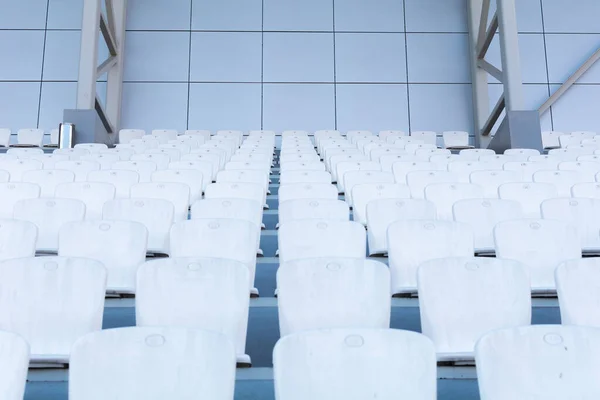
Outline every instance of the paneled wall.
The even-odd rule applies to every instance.
[[[466,0],[129,0],[123,111],[123,128],[225,129],[306,129],[336,129],[468,130],[473,132],[471,84],[468,51]],[[82,0],[0,0],[0,54],[5,55],[0,65],[0,126],[53,128],[60,122],[63,109],[75,106]],[[527,107],[537,108],[600,45],[599,0],[517,0],[523,74]],[[543,129],[600,131],[600,67],[599,63],[542,118]],[[490,77],[491,107],[501,93],[501,86]],[[490,50],[489,59],[500,65],[497,41]],[[105,84],[99,83],[99,93],[102,98]]]

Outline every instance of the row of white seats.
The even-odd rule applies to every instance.
[[[75,400],[100,400],[108,398],[142,398],[152,400],[168,398],[192,398],[198,395],[215,400],[233,400],[235,385],[235,356],[231,342],[223,335],[205,330],[159,327],[141,328],[137,327],[106,330],[85,335],[74,344],[69,374],[69,398]],[[296,333],[279,340],[273,354],[275,392],[277,400],[330,399],[364,399],[370,397],[386,400],[405,398],[420,400],[436,399],[437,392],[437,374],[433,344],[423,335],[412,332],[388,329],[334,329]],[[548,399],[593,398],[600,396],[596,375],[599,368],[600,346],[600,329],[586,327],[542,325],[497,330],[486,335],[478,342],[476,350],[478,384],[481,400],[498,400],[527,397]],[[3,332],[0,336],[0,350],[3,374],[0,384],[5,400],[23,399],[27,373],[28,345],[20,336]]]
[[[511,260],[467,257],[434,259],[420,265],[418,272],[419,300],[422,332],[433,341],[438,361],[472,361],[476,342],[483,335],[496,329],[530,325],[532,308],[528,272],[522,264]],[[68,363],[71,345],[82,335],[101,329],[106,287],[111,274],[98,260],[68,257],[37,257],[0,262],[0,305],[4,311],[0,315],[0,330],[17,333],[30,342],[32,362]],[[169,258],[141,263],[136,272],[136,326],[164,326],[208,329],[224,334],[234,343],[239,363],[250,364],[250,358],[245,354],[249,307],[248,284],[250,275],[246,266],[231,259],[201,258]],[[279,327],[281,337],[304,331],[340,328],[362,328],[389,329],[391,316],[390,272],[383,263],[357,258],[318,258],[283,263],[277,272]],[[592,258],[565,262],[555,269],[562,324],[600,327],[600,314],[597,309],[594,290],[600,278],[600,259]]]

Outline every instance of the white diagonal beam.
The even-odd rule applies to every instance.
[[[96,98],[96,79],[98,59],[98,32],[101,15],[101,5],[100,0],[83,0],[83,7],[79,71],[77,95],[77,109],[94,109]]]
[[[497,8],[502,66],[505,105],[507,111],[513,111],[524,110],[524,103],[519,46],[517,21],[516,12],[516,0],[497,0]]]
[[[126,20],[127,0],[112,0],[112,4],[114,12],[115,36],[117,47],[116,63],[108,72],[107,86],[106,115],[116,130],[120,129],[122,96],[124,61],[124,53],[126,33]]]

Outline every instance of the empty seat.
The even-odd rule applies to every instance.
[[[121,155],[117,153],[112,153],[100,152],[96,153],[82,156],[80,158],[81,161],[91,161],[96,162],[100,164],[100,169],[104,170],[108,170],[112,168],[112,165],[116,162],[121,160]],[[132,157],[128,157],[128,161],[129,159]]]
[[[157,171],[152,174],[152,182],[157,183],[161,182],[164,183],[180,183],[188,186],[190,191],[190,198],[189,202],[192,204],[197,200],[202,198],[204,176],[201,171],[189,169],[168,169],[170,170]]]
[[[347,161],[343,161],[338,163],[336,167],[337,183],[338,191],[341,193],[345,192],[345,174],[349,172],[358,171],[381,171],[381,165],[378,163],[370,161],[361,161],[355,162]]]
[[[406,181],[410,189],[413,198],[425,198],[425,188],[429,185],[439,183],[457,183],[458,179],[457,175],[451,172],[445,171],[433,171],[415,171],[407,173]]]
[[[417,171],[431,171],[440,170],[439,166],[429,161],[397,161],[392,164],[392,171],[394,175],[396,183],[407,184],[407,175],[412,172]]]
[[[56,169],[71,171],[75,174],[75,181],[80,182],[86,181],[87,177],[90,172],[100,170],[101,166],[99,162],[91,161],[77,160],[79,161],[62,161],[55,164]]]
[[[388,245],[389,264],[392,280],[392,294],[416,293],[417,287],[417,269],[423,263],[430,260],[449,257],[472,257],[474,253],[474,247],[473,234],[468,226],[457,222],[428,220],[399,220],[389,225],[387,233]]]
[[[269,208],[265,203],[266,195],[264,191],[264,187],[259,184],[251,183],[243,183],[215,183],[208,185],[205,191],[205,198],[209,199],[212,198],[241,198],[256,201],[264,205],[262,207]]]
[[[182,156],[181,161],[188,160],[193,160],[212,161],[214,170],[213,171],[215,177],[217,171],[224,168],[225,164],[225,156],[224,152],[218,149],[210,148],[198,148],[200,149],[195,149],[188,154]]]
[[[515,171],[510,171],[504,170],[500,171],[496,170],[482,170],[478,171],[470,172],[470,182],[479,185],[483,189],[485,198],[499,198],[498,189],[501,184],[521,182],[521,177],[519,173]]]
[[[488,162],[474,161],[465,161],[461,158],[457,161],[452,161],[447,164],[447,170],[457,175],[458,182],[469,183],[470,181],[470,174],[476,171],[485,171],[502,170],[502,164]]]
[[[464,149],[474,147],[469,144],[469,133],[464,131],[446,131],[442,132],[442,136],[443,142],[444,147],[450,149]]]
[[[191,146],[187,144],[174,140],[170,140],[168,143],[159,145],[159,149],[169,149],[178,150],[179,154],[178,153],[179,158],[182,154],[189,154],[191,150]],[[175,153],[170,153],[172,161],[176,161],[172,158]]]
[[[495,244],[493,234],[494,227],[500,222],[523,218],[522,206],[516,201],[511,200],[489,199],[468,199],[455,202],[453,208],[454,221],[468,225],[472,230],[474,238],[474,246],[476,254],[489,253],[494,253],[495,249]]]
[[[56,186],[55,195],[56,198],[62,198],[78,200],[83,202],[86,208],[85,219],[92,220],[102,219],[102,214],[104,203],[114,199],[116,190],[114,185],[108,183],[94,182],[73,182],[71,183],[63,183]]]
[[[149,155],[153,155],[161,157],[163,160],[165,156],[169,158],[169,162],[173,162],[180,161],[181,157],[181,153],[179,149],[175,148],[166,148],[160,147],[158,148],[148,149],[144,151],[144,154]],[[157,167],[158,170],[158,164]],[[162,146],[164,145],[159,145]]]
[[[519,202],[522,208],[524,218],[539,218],[541,215],[540,207],[542,202],[547,199],[556,198],[558,195],[556,188],[553,184],[545,183],[507,183],[499,186],[498,192],[500,199],[511,200]]]
[[[96,220],[70,223],[63,226],[59,234],[59,255],[67,257],[82,257],[100,261],[108,269],[107,292],[112,293],[118,293],[131,294],[135,292],[135,277],[138,266],[145,261],[148,236],[147,230],[143,224],[127,221],[106,221]]]
[[[324,219],[300,220],[286,222],[280,228],[278,238],[280,263],[289,261],[308,258],[331,257],[364,258],[366,254],[366,234],[365,229],[361,224],[351,221],[342,221]]]
[[[487,149],[477,148],[475,149],[466,149],[460,150],[459,154],[461,158],[462,159],[474,161],[478,161],[481,156],[488,155],[494,155],[496,154],[494,150],[490,149]]]
[[[535,172],[546,170],[556,170],[560,161],[558,160],[546,160],[542,161],[517,162],[511,161],[504,163],[503,169],[509,171],[514,171],[520,173],[522,182],[533,182],[533,176]]]
[[[100,171],[93,171],[88,174],[88,181],[93,182],[108,183],[113,185],[116,189],[115,198],[130,198],[130,190],[133,185],[139,183],[139,175],[136,171],[126,170],[102,170]]]
[[[83,148],[89,151],[90,154],[99,153],[104,150],[108,149],[107,145],[103,143],[79,143],[74,146],[74,148]]]
[[[14,183],[0,183],[0,218],[5,219],[13,218],[15,204],[21,200],[37,198],[40,196],[41,190],[39,185],[30,183],[18,182]]]
[[[411,195],[410,190],[406,185],[392,183],[388,184],[384,183],[362,183],[354,186],[352,190],[353,206],[353,220],[359,222],[364,225],[367,225],[367,205],[372,201],[380,199],[410,199]]]
[[[311,162],[297,161],[295,162],[289,162],[280,165],[280,169],[282,176],[284,172],[291,171],[325,171],[325,164],[321,162]]]
[[[437,219],[453,221],[453,207],[456,202],[467,199],[481,199],[484,197],[483,190],[480,186],[474,184],[464,183],[434,183],[425,187],[425,199],[435,204],[437,212]]]
[[[257,290],[253,288],[256,265],[256,251],[259,233],[255,224],[246,220],[236,219],[214,218],[210,219],[197,219],[177,223],[171,228],[170,241],[171,257],[196,257],[229,258],[243,263],[248,269],[250,274],[249,289],[251,293],[258,294]]]
[[[566,161],[560,163],[558,167],[560,171],[575,171],[579,173],[580,179],[584,182],[596,182],[595,176],[600,172],[600,162],[588,161]]]
[[[202,174],[201,184],[203,192],[209,184],[213,182],[213,177],[216,178],[216,172],[213,173],[217,167],[213,163],[209,161],[195,160],[181,160],[183,161],[173,162],[169,164],[169,170],[175,170],[179,171],[184,170],[191,170],[196,171]],[[158,171],[153,174],[156,174],[161,171]]]
[[[585,198],[558,198],[544,201],[541,205],[541,211],[543,219],[549,219],[560,220],[571,224],[576,228],[581,242],[581,247],[584,252],[600,252],[600,200]]]
[[[597,289],[600,276],[600,258],[593,257],[567,261],[558,266],[555,272],[556,285],[560,309],[562,325],[574,325],[600,327],[600,315],[598,305]]]
[[[127,148],[122,148],[118,147],[120,145],[117,145],[117,147],[106,150],[100,152],[102,153],[99,154],[103,154],[114,155],[112,154],[118,155],[120,160],[123,161],[128,161],[133,154],[135,154],[135,151],[131,149]]]
[[[22,182],[22,178],[24,173],[28,171],[37,170],[41,170],[43,166],[42,162],[37,160],[29,159],[20,159],[0,158],[0,170],[8,171],[10,178],[10,182]]]
[[[332,180],[331,173],[324,171],[318,171],[296,170],[292,170],[290,171],[286,171],[281,173],[280,182],[278,182],[282,185],[288,184],[309,183],[322,183],[331,184]]]
[[[166,143],[170,140],[172,140],[176,139],[178,134],[177,130],[165,129],[154,129],[156,130],[152,130],[151,135],[155,138],[161,143]]]
[[[120,170],[133,171],[138,173],[139,177],[139,182],[150,182],[151,180],[152,173],[156,171],[157,167],[156,163],[149,161],[120,161],[113,164],[112,169],[115,170]]]
[[[428,400],[436,398],[436,364],[434,347],[430,340],[421,334],[405,331],[386,329],[335,329],[333,330],[309,331],[289,335],[279,340],[275,347],[273,357],[275,391],[279,400],[328,399],[360,399],[375,398],[384,400],[399,399]]]
[[[263,203],[266,203],[266,196],[269,191],[269,175],[267,171],[253,170],[224,170],[217,173],[216,183],[252,183],[261,185],[264,194]]]
[[[511,148],[513,149],[509,149],[505,150],[503,154],[506,155],[510,156],[514,155],[521,156],[525,155],[528,156],[533,156],[538,155],[540,154],[539,150],[535,149],[529,149]]]
[[[138,222],[144,225],[148,232],[148,238],[147,249],[149,253],[169,254],[169,240],[170,230],[174,220],[174,208],[172,203],[163,199],[149,198],[135,199],[126,199],[112,200],[105,203],[103,209],[103,219],[108,220],[114,220]]]
[[[155,163],[158,170],[164,170],[168,168],[171,161],[171,157],[167,154],[157,153],[144,153],[142,154],[135,154],[130,157],[130,161],[151,161]]]
[[[551,184],[556,188],[558,197],[571,197],[571,189],[573,185],[583,182],[583,177],[578,171],[539,171],[534,173],[533,178],[534,182]]]
[[[252,200],[240,198],[216,198],[214,199],[202,199],[193,203],[191,207],[191,219],[208,219],[212,218],[235,219],[239,219],[248,221],[254,224],[259,232],[262,225],[262,219],[263,211],[262,206],[259,202]]]
[[[22,146],[41,147],[43,142],[44,133],[44,129],[21,129],[17,131],[17,146]]]
[[[431,338],[435,345],[439,361],[473,361],[475,344],[482,335],[493,330],[527,325],[531,324],[531,296],[528,273],[525,267],[514,261],[489,258],[470,258],[445,258],[424,262],[418,269],[418,288],[422,333]]]
[[[77,339],[88,333],[101,330],[102,324],[107,271],[99,261],[80,258],[46,257],[32,257],[3,261],[0,265],[0,329],[20,334],[31,346],[31,362],[68,364],[71,347]]]
[[[9,129],[4,128],[0,129],[0,147],[9,147],[9,144],[11,136],[11,130]]]
[[[214,400],[233,400],[235,378],[236,356],[234,346],[225,335],[211,331],[170,327],[135,327],[105,330],[84,336],[77,342],[73,348],[69,373],[69,399],[74,400],[98,400],[122,398],[156,400],[171,398],[176,399],[189,399],[199,397],[205,397]]]
[[[387,234],[388,228],[394,221],[411,219],[420,220],[434,220],[437,216],[435,205],[428,201],[420,199],[399,199],[392,198],[388,199],[378,199],[370,201],[367,205],[366,213],[369,255],[384,254],[388,252],[388,247]]]
[[[19,335],[8,332],[0,332],[0,367],[3,372],[2,378],[0,381],[0,393],[2,393],[2,398],[6,400],[22,400],[24,397],[28,371],[30,352],[30,347],[26,340]]]
[[[338,191],[335,185],[327,184],[289,184],[280,187],[278,193],[279,203],[290,200],[303,199],[323,199],[338,200]]]
[[[121,129],[119,132],[119,137],[118,139],[120,144],[126,144],[135,139],[141,139],[145,134],[144,130],[134,129]]]
[[[280,333],[281,337],[301,331],[340,328],[389,328],[391,308],[390,281],[389,272],[385,264],[370,260],[350,258],[316,258],[282,263],[277,272],[278,308]]]
[[[14,147],[7,150],[6,155],[16,157],[20,159],[28,159],[35,156],[39,156],[44,154],[44,150],[40,148],[14,148]]]
[[[600,183],[580,183],[572,186],[571,191],[572,197],[583,198],[600,199]]]
[[[498,223],[494,229],[494,237],[497,257],[519,261],[529,269],[532,289],[537,292],[551,292],[555,291],[554,271],[559,264],[565,261],[581,258],[581,244],[575,227],[563,221],[535,219],[524,219]]]
[[[149,182],[136,184],[131,187],[130,195],[132,199],[159,199],[168,201],[174,206],[174,215],[173,217],[175,222],[186,220],[188,216],[188,211],[190,203],[190,190],[187,184],[171,182]]]
[[[56,252],[58,249],[58,240],[59,232],[63,226],[71,222],[82,221],[85,216],[85,204],[79,200],[56,198],[57,199],[37,198],[18,201],[14,207],[14,218],[20,220],[28,221],[36,225],[38,229],[38,235],[36,245],[36,250],[44,252]]]
[[[183,133],[186,135],[189,135],[198,136],[204,139],[204,141],[206,141],[210,140],[211,134],[212,133],[208,130],[187,130]]]
[[[0,261],[28,257],[33,257],[35,254],[37,238],[37,227],[33,223],[25,221],[21,221],[13,219],[0,219],[0,242],[3,246],[0,246]]]
[[[562,399],[592,399],[600,396],[600,383],[597,378],[597,372],[600,368],[600,332],[597,328],[553,325],[537,325],[492,331],[480,339],[476,346],[476,360],[479,389],[482,400],[496,400],[524,398],[557,400]]]
[[[345,194],[345,201],[348,202],[350,206],[353,206],[353,199],[352,192],[354,187],[358,185],[374,183],[383,184],[395,184],[394,176],[391,172],[373,171],[350,171],[345,173],[343,177]]]
[[[349,208],[346,202],[340,200],[326,199],[297,199],[284,201],[279,204],[279,209],[278,213],[279,219],[279,226],[290,221],[314,219],[326,219],[344,221],[348,221],[350,213]]]
[[[431,145],[436,145],[437,143],[437,133],[432,131],[416,131],[410,133],[410,138],[415,139],[423,141],[423,143]]]
[[[41,188],[40,197],[45,197],[50,198],[55,196],[55,191],[57,186],[63,183],[67,183],[74,182],[75,178],[75,172],[64,170],[35,170],[31,171],[28,171],[23,174],[23,182],[35,184]]]
[[[62,155],[66,155],[68,156],[70,161],[78,161],[83,156],[88,155],[90,154],[89,150],[82,148],[61,148],[53,151],[53,154]]]
[[[226,335],[235,345],[238,361],[249,366],[251,360],[245,353],[249,306],[248,288],[249,284],[249,272],[246,266],[234,260],[209,258],[172,258],[147,262],[139,268],[137,276],[136,303],[136,326],[167,326],[209,330]]]

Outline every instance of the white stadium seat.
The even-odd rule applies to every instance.
[[[202,178],[201,182],[203,192],[209,184],[213,182],[213,172],[215,170],[215,166],[212,162],[204,160],[181,160],[183,161],[174,162],[170,163],[168,169],[171,170],[175,170],[179,171],[184,170],[191,170],[196,171],[202,174]],[[153,174],[158,174],[162,171],[158,171]],[[216,178],[216,173],[215,171],[214,176]]]
[[[437,143],[437,133],[432,131],[415,131],[410,133],[410,138],[419,140],[423,141],[423,143],[431,145],[436,145]]]
[[[433,259],[449,257],[470,257],[474,256],[473,235],[468,225],[447,221],[423,220],[403,220],[392,223],[387,230],[389,263],[392,280],[392,294],[415,293],[417,288],[417,269],[422,263]]]
[[[279,226],[290,221],[314,219],[324,219],[344,221],[348,221],[350,214],[349,207],[346,202],[340,200],[326,199],[297,199],[284,201],[279,204],[278,217],[279,215]]]
[[[57,169],[59,170],[38,170],[28,171],[23,174],[23,182],[35,184],[41,188],[40,197],[51,198],[55,196],[55,191],[57,186],[64,183],[72,183],[75,179],[75,173],[71,171]]]
[[[546,160],[542,161],[537,161],[519,162],[511,161],[504,163],[503,169],[506,171],[512,171],[516,172],[520,174],[520,180],[523,182],[533,182],[533,174],[539,171],[548,170],[557,170],[559,162],[561,161]]]
[[[69,155],[53,154],[37,154],[29,157],[27,159],[41,161],[43,165],[43,169],[51,170],[55,168],[56,163],[62,161],[69,161]]]
[[[0,329],[16,333],[26,339],[31,348],[31,362],[68,364],[71,347],[77,339],[88,333],[100,330],[102,325],[107,272],[100,262],[81,258],[43,257],[35,258],[31,257],[0,262]]]
[[[145,134],[146,133],[142,130],[136,129],[121,129],[119,132],[119,137],[118,139],[120,144],[126,144],[135,139],[141,139]]]
[[[176,130],[164,129],[156,129],[151,131],[151,136],[155,138],[161,143],[166,143],[170,140],[172,140],[176,139],[178,134]]]
[[[142,154],[135,154],[131,156],[129,161],[150,161],[155,163],[158,170],[164,170],[168,168],[171,161],[171,157],[167,154],[157,153],[144,153]]]
[[[600,252],[600,200],[585,198],[558,198],[544,201],[541,205],[541,212],[544,219],[560,220],[575,226],[580,239],[583,252],[591,252],[596,253]]]
[[[5,219],[13,218],[15,204],[22,200],[38,198],[40,197],[41,190],[39,185],[30,183],[18,182],[14,183],[0,183],[0,218]]]
[[[136,303],[136,326],[167,326],[209,330],[226,335],[235,345],[238,361],[250,366],[250,359],[245,353],[249,306],[248,288],[249,284],[249,272],[246,266],[234,260],[205,258],[171,258],[147,262],[139,268],[137,276]]]
[[[172,203],[164,199],[150,198],[145,198],[135,199],[124,199],[112,200],[105,203],[103,209],[103,219],[108,220],[114,220],[138,222],[144,225],[148,232],[148,236],[147,251],[151,253],[165,254],[169,254],[169,242],[170,230],[174,220],[174,208]]]
[[[420,199],[399,199],[391,198],[389,199],[379,199],[371,201],[367,204],[366,213],[369,255],[385,254],[388,250],[387,232],[389,227],[393,222],[401,220],[419,219],[424,220],[433,220],[437,218],[436,208],[434,204],[428,201]]]
[[[168,170],[157,171],[153,173],[151,178],[153,183],[178,183],[187,185],[190,190],[190,198],[189,202],[192,203],[202,198],[204,177],[201,171],[189,169],[170,169]]]
[[[436,363],[434,347],[430,340],[421,334],[406,331],[387,329],[336,329],[332,330],[308,331],[289,335],[279,340],[275,347],[273,357],[275,390],[278,400],[334,399],[349,399],[355,400],[373,398],[385,400],[396,399],[429,400],[436,398]]]
[[[280,185],[292,184],[307,183],[321,183],[332,184],[332,177],[330,173],[325,171],[292,170],[288,171],[282,171],[280,179]]]
[[[131,327],[125,328],[104,330],[87,335],[78,340],[73,348],[69,373],[69,400],[139,399],[154,400],[168,399],[191,399],[199,396],[214,400],[233,400],[236,366],[236,356],[233,344],[225,335],[209,331],[180,328],[154,327]]]
[[[108,149],[107,145],[103,143],[78,143],[80,144],[75,144],[74,148],[83,148],[89,151],[90,154],[99,153],[104,150]]]
[[[16,203],[14,209],[14,218],[20,220],[28,221],[36,225],[38,229],[38,234],[36,246],[36,251],[47,252],[57,252],[58,248],[58,244],[59,232],[64,225],[72,222],[81,221],[85,218],[85,204],[79,200],[56,198],[57,199],[38,198],[22,200]]]
[[[600,382],[597,378],[597,373],[600,368],[600,328],[553,325],[538,325],[492,331],[480,339],[476,346],[476,363],[479,389],[482,400],[498,400],[526,398],[555,400],[566,399],[591,399],[600,397]]]
[[[359,222],[364,225],[367,225],[367,205],[372,201],[380,199],[409,199],[411,195],[410,190],[406,185],[392,183],[388,184],[384,183],[363,183],[354,186],[352,189],[353,206],[353,220]]]
[[[42,145],[44,134],[44,129],[21,129],[17,131],[17,145],[25,145],[35,147],[41,147]]]
[[[337,164],[336,169],[337,183],[338,191],[341,193],[345,192],[345,174],[349,172],[358,171],[381,171],[381,166],[379,163],[371,161],[360,161],[356,162],[348,161],[342,161]]]
[[[152,173],[156,171],[157,167],[156,163],[149,161],[145,161],[121,161],[117,162],[112,165],[112,170],[118,170],[133,171],[138,173],[139,177],[139,182],[150,182],[151,180]]]
[[[268,208],[265,202],[266,198],[266,194],[262,185],[253,183],[215,183],[208,185],[205,191],[205,198],[209,199],[216,198],[239,198],[251,200],[261,203],[264,208]]]
[[[600,162],[588,161],[567,161],[565,162],[561,162],[558,166],[559,170],[564,171],[577,171],[581,176],[582,182],[596,182],[595,176],[600,172]]]
[[[133,154],[135,154],[135,151],[131,149],[125,148],[121,148],[117,146],[117,147],[102,151],[100,154],[107,155],[118,155],[120,161],[128,161]],[[101,164],[103,163],[100,160]]]
[[[578,184],[574,184],[571,189],[571,193],[572,197],[579,198],[583,198],[600,199],[600,183],[580,183]]]
[[[533,181],[537,183],[545,183],[554,185],[557,191],[557,195],[560,197],[571,197],[571,190],[572,186],[578,183],[584,183],[583,175],[576,171],[570,170],[563,170],[561,171],[539,171],[533,174]]]
[[[280,165],[280,170],[282,174],[288,171],[325,171],[325,164],[321,162],[308,162],[299,161],[295,162],[288,162]]]
[[[410,189],[413,198],[421,199],[425,198],[425,189],[429,184],[444,183],[453,183],[458,182],[458,178],[456,174],[446,171],[433,171],[417,171],[409,172],[406,177],[406,181]]]
[[[1,170],[0,171],[0,183],[5,183],[10,181],[10,175],[7,171]]]
[[[258,230],[261,228],[263,211],[262,206],[259,202],[247,199],[239,198],[217,198],[213,199],[202,199],[194,202],[191,207],[191,219],[208,219],[212,218],[229,219],[239,219],[248,221],[255,225]]]
[[[460,149],[471,148],[469,141],[469,133],[464,131],[446,131],[442,133],[443,147],[450,149]]]
[[[494,155],[496,154],[494,150],[490,149],[476,148],[472,148],[474,149],[466,149],[460,150],[459,154],[461,158],[462,159],[474,161],[478,161],[481,156],[488,155]]]
[[[82,257],[100,261],[108,269],[107,293],[130,294],[135,293],[135,276],[138,266],[145,261],[148,236],[147,230],[144,225],[136,222],[122,221],[108,221],[96,220],[71,223],[64,225],[60,231],[59,238],[59,255],[67,257]]]
[[[547,183],[507,183],[499,186],[498,192],[500,199],[518,201],[521,205],[524,218],[540,218],[541,214],[540,206],[542,202],[549,199],[558,197],[558,193],[556,188],[553,184]]]
[[[11,130],[9,129],[4,128],[0,129],[0,147],[9,147],[9,144],[11,136]]]
[[[121,160],[121,154],[115,153],[99,152],[101,153],[96,153],[82,156],[80,159],[82,161],[92,161],[96,162],[100,164],[100,169],[104,170],[108,170],[112,168],[112,164],[116,162]],[[129,156],[128,160],[131,158]]]
[[[278,237],[280,263],[309,258],[328,257],[364,258],[366,254],[366,234],[365,229],[361,224],[351,221],[342,221],[323,219],[316,219],[312,220],[299,220],[287,222],[280,227]]]
[[[86,181],[89,173],[93,171],[97,171],[101,169],[101,166],[99,162],[91,161],[78,160],[76,161],[63,161],[55,163],[55,169],[71,171],[75,174],[75,182],[82,182]]]
[[[37,160],[23,159],[16,159],[0,158],[0,170],[8,171],[10,178],[10,182],[22,182],[22,177],[25,172],[35,170],[41,170],[43,166],[42,162]]]
[[[2,393],[2,398],[6,400],[22,400],[24,397],[28,371],[30,354],[30,347],[24,338],[17,334],[6,332],[0,332],[0,370],[2,370],[2,379],[0,379],[0,393]]]
[[[558,266],[555,272],[556,285],[562,324],[567,325],[574,325],[600,327],[600,311],[597,290],[600,279],[600,258],[594,257],[567,261]]]
[[[345,173],[343,177],[345,194],[345,200],[352,208],[353,204],[353,200],[352,191],[355,186],[363,184],[375,183],[380,184],[394,184],[395,181],[393,173],[389,172],[375,171],[366,171],[363,170],[359,171],[350,171]]]
[[[532,290],[536,292],[555,292],[554,271],[559,264],[565,261],[581,258],[581,243],[575,227],[563,221],[535,219],[523,219],[501,222],[494,229],[494,235],[497,257],[519,261],[528,268],[530,273]]]
[[[488,162],[474,161],[463,161],[461,155],[461,159],[457,161],[452,161],[447,164],[447,170],[457,175],[458,182],[469,183],[470,181],[470,174],[476,171],[485,171],[502,170],[502,164],[492,163]]]
[[[486,198],[496,199],[499,197],[498,190],[499,186],[506,183],[514,183],[521,182],[521,176],[517,171],[497,170],[482,170],[478,171],[470,172],[470,182],[478,185],[482,187]]]
[[[62,155],[66,155],[68,156],[70,161],[78,161],[83,156],[88,155],[90,154],[89,150],[82,148],[62,148],[54,150],[53,154]]]
[[[280,187],[278,193],[279,203],[281,203],[289,200],[306,199],[323,199],[338,200],[338,191],[335,185],[329,184],[311,184],[290,184]]]
[[[301,331],[340,328],[389,328],[391,308],[390,279],[389,272],[385,264],[370,260],[350,258],[316,258],[282,263],[277,272],[278,307],[280,333],[281,337]]]
[[[253,170],[224,170],[217,173],[216,183],[252,183],[261,185],[265,194],[264,201],[266,204],[266,196],[269,192],[269,174],[267,171]]]
[[[73,182],[60,184],[56,186],[55,197],[58,198],[72,199],[82,201],[86,207],[85,220],[95,220],[102,219],[102,214],[104,203],[114,199],[116,191],[115,186],[109,183],[93,182]]]
[[[514,149],[509,149],[505,150],[503,154],[509,156],[517,155],[518,156],[532,156],[539,155],[540,151],[536,149],[528,149],[512,148]]]
[[[407,176],[410,172],[419,171],[431,171],[442,170],[438,165],[432,162],[427,161],[401,160],[402,161],[397,161],[392,164],[392,171],[394,175],[396,183],[405,184],[407,183]],[[446,167],[444,166],[443,170],[446,170]]]
[[[437,211],[437,218],[441,220],[446,220],[450,221],[454,220],[453,215],[453,207],[456,202],[467,199],[480,199],[484,198],[483,189],[478,185],[466,183],[434,183],[425,187],[425,199],[432,202],[435,206]]]
[[[431,338],[435,345],[439,361],[473,361],[475,344],[482,335],[492,330],[527,325],[531,324],[531,296],[528,273],[525,267],[514,261],[489,258],[470,258],[445,258],[424,262],[419,268],[417,277],[422,333]]]
[[[115,198],[130,198],[130,190],[133,185],[139,183],[139,175],[136,171],[126,170],[102,170],[100,171],[93,171],[88,174],[88,182],[108,183],[114,186],[116,190],[115,194]]]
[[[28,257],[33,257],[35,254],[37,238],[37,228],[34,224],[30,222],[11,219],[0,219],[0,243],[3,243],[0,247],[0,261]]]
[[[148,182],[132,185],[130,192],[130,197],[133,199],[159,199],[168,201],[174,206],[174,221],[177,222],[187,220],[188,216],[188,211],[190,204],[190,189],[188,185],[182,183],[170,182]]]
[[[170,241],[171,257],[196,257],[229,258],[243,263],[248,269],[250,274],[249,285],[249,291],[255,295],[259,292],[253,288],[256,266],[256,251],[259,233],[254,224],[246,220],[236,219],[214,218],[210,219],[196,219],[177,223],[171,228]]]
[[[522,208],[520,203],[511,200],[489,199],[467,199],[458,201],[453,205],[453,215],[456,222],[464,223],[470,227],[474,236],[474,246],[476,254],[489,253],[494,253],[495,249],[495,244],[493,234],[494,227],[501,222],[523,218]]]

